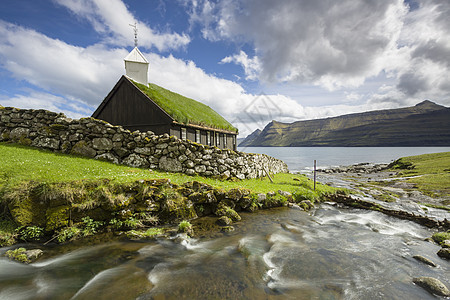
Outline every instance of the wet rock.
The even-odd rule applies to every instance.
[[[418,277],[413,279],[413,282],[424,289],[433,294],[441,296],[450,296],[450,292],[446,286],[439,280],[435,278],[429,277]]]
[[[235,230],[236,229],[232,226],[225,226],[221,228],[221,231],[224,232],[231,232]]]
[[[40,249],[32,249],[30,250],[26,250],[24,254],[27,256],[27,260],[31,263],[35,261],[40,257],[42,256],[44,252]]]
[[[306,211],[309,210],[314,207],[314,204],[309,200],[304,200],[302,201],[297,205],[301,208]]]
[[[229,217],[225,216],[223,216],[219,218],[216,222],[219,226],[227,226],[231,224],[232,222],[232,221]]]
[[[433,267],[437,267],[437,265],[429,259],[423,256],[419,255],[415,255],[414,257],[413,255],[413,258],[424,263]]]
[[[12,250],[8,250],[5,255],[6,256],[10,259],[19,262],[27,264],[30,263],[35,262],[39,257],[43,255],[43,251],[39,249],[35,249],[27,250],[24,248],[17,248],[19,249]]]
[[[445,259],[450,259],[450,248],[441,248],[437,253],[438,256]]]
[[[444,240],[441,244],[442,247],[445,248],[450,248],[450,240]]]

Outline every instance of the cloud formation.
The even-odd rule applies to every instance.
[[[104,42],[116,46],[126,46],[130,45],[130,40],[131,32],[129,27],[123,25],[136,23],[138,28],[139,36],[139,45],[148,48],[155,47],[160,51],[166,51],[171,49],[175,49],[183,47],[189,44],[190,40],[189,36],[185,34],[171,33],[168,32],[164,33],[157,32],[147,24],[136,19],[129,11],[124,3],[119,0],[53,0],[57,3],[65,7],[77,16],[88,20],[96,31],[101,33],[108,34]]]
[[[224,58],[221,63],[234,63],[242,66],[249,80],[257,79],[269,82],[288,82],[306,85],[313,84],[330,90],[343,89],[356,89],[375,77],[384,76],[392,87],[388,90],[384,85],[373,97],[369,103],[383,98],[402,105],[428,98],[450,103],[450,17],[450,1],[431,0],[421,1],[412,10],[404,0],[382,0],[378,1],[348,0],[337,1],[329,0],[288,0],[282,1],[260,0],[226,0],[222,1],[192,0],[189,5],[191,27],[200,24],[204,37],[212,41],[225,40],[248,45],[254,50],[254,56],[250,57],[243,51]]]
[[[337,1],[327,0],[320,1],[302,0],[273,1],[269,0],[228,0],[215,3],[205,0],[192,2],[191,15],[191,22],[203,22],[205,37],[212,39],[225,39],[248,42],[254,46],[256,55],[261,63],[260,79],[271,81],[292,81],[313,83],[318,82],[330,88],[345,86],[359,86],[366,77],[376,75],[384,66],[390,53],[395,47],[395,42],[400,33],[402,21],[408,10],[401,0],[360,1],[350,0]]]

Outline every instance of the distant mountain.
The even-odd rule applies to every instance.
[[[254,132],[249,135],[238,144],[239,147],[245,147],[251,145],[251,143],[255,141],[256,137],[257,139],[259,135],[260,135],[262,131],[260,129],[256,129]]]
[[[260,133],[256,131],[247,137],[240,145],[251,146],[334,146],[450,146],[450,108],[435,104],[428,99],[414,106],[406,108],[383,110],[352,114],[329,118],[294,122],[295,123],[284,123],[273,121],[266,126]]]

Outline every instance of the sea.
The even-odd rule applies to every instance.
[[[321,168],[341,166],[346,166],[361,163],[389,163],[399,158],[404,157],[431,153],[446,152],[450,152],[450,147],[238,147],[239,151],[250,153],[256,153],[265,154],[282,160],[288,165],[290,172],[298,172],[313,169],[315,159],[317,168]]]

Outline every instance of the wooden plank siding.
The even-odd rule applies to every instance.
[[[222,149],[227,148],[232,150],[236,150],[236,133],[225,133],[221,130],[193,125],[187,125],[178,123],[138,88],[126,77],[122,76],[121,78],[93,114],[92,117],[106,121],[113,125],[119,125],[131,131],[139,130],[143,132],[147,131],[151,131],[158,135],[166,133],[181,139],[181,128],[186,128],[186,139],[196,142],[196,132],[200,131],[200,143],[207,146],[207,131],[210,135],[210,146],[216,146]],[[226,134],[227,140],[225,145],[225,136]]]

